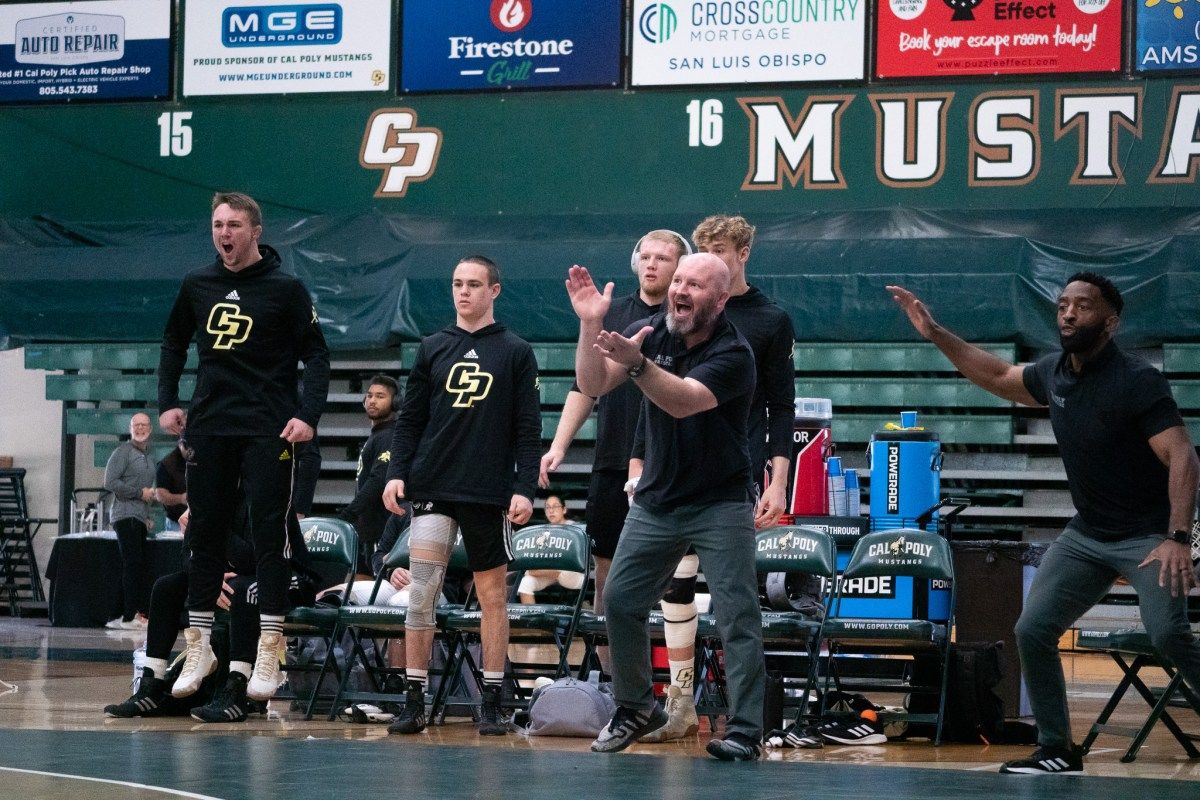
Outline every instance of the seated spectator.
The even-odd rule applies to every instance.
[[[536,602],[535,593],[556,584],[573,591],[578,591],[586,579],[586,575],[578,572],[541,569],[543,570],[531,570],[525,573],[518,586],[518,599],[523,604],[531,605]],[[570,521],[566,514],[565,504],[561,498],[552,494],[544,502],[544,511],[548,523],[554,525],[568,524]]]
[[[179,519],[187,509],[186,478],[187,446],[182,436],[178,441],[177,446],[157,467],[155,481],[155,493],[157,501],[163,505],[166,519],[164,530],[180,530]]]

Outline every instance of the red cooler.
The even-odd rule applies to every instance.
[[[831,426],[832,414],[832,400],[825,398],[796,398],[792,456],[792,472],[789,483],[789,514],[796,516],[821,516],[829,514],[826,467],[825,460],[832,450]]]

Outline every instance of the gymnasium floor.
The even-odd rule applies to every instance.
[[[397,797],[434,798],[668,798],[855,798],[893,800],[972,797],[1034,799],[1065,796],[1101,800],[1142,796],[1165,800],[1200,797],[1200,760],[1190,761],[1160,725],[1132,765],[1118,762],[1127,741],[1103,736],[1086,761],[1086,777],[1015,777],[996,774],[1000,761],[1028,753],[1029,747],[889,743],[881,746],[772,751],[758,764],[722,764],[704,756],[705,731],[688,743],[634,746],[626,753],[604,756],[588,753],[586,740],[509,737],[481,740],[470,721],[453,719],[416,737],[387,736],[384,727],[304,721],[282,701],[273,703],[270,716],[235,725],[201,725],[189,719],[107,720],[100,707],[128,696],[131,671],[129,652],[139,641],[138,633],[49,628],[44,620],[0,620],[0,798],[149,798],[172,797],[265,798]],[[1075,655],[1065,660],[1078,739],[1095,716],[1117,680],[1115,668],[1103,656]],[[1126,701],[1113,722],[1134,725],[1145,715],[1140,701]],[[1185,730],[1200,733],[1200,717],[1176,709]]]

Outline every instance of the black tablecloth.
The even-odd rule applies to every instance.
[[[121,562],[115,532],[103,532],[92,534],[70,534],[56,538],[45,575],[50,582],[49,597],[49,617],[52,625],[59,627],[103,627],[106,622],[122,615]],[[149,538],[147,557],[153,578],[181,569],[182,538],[177,536],[168,538]]]

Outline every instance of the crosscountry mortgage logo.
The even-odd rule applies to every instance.
[[[646,8],[640,16],[638,26],[641,36],[650,43],[663,43],[670,39],[678,25],[677,15],[673,8],[665,3],[653,3]]]
[[[427,180],[434,175],[442,142],[442,132],[437,128],[417,127],[417,112],[407,108],[377,110],[369,119],[360,151],[360,165],[369,169],[384,169],[384,177],[375,193],[375,197],[404,197],[411,183]]]
[[[305,45],[331,45],[339,43],[342,37],[343,9],[337,3],[276,6],[252,6],[226,8],[222,15],[221,42],[226,47],[290,46]]]

